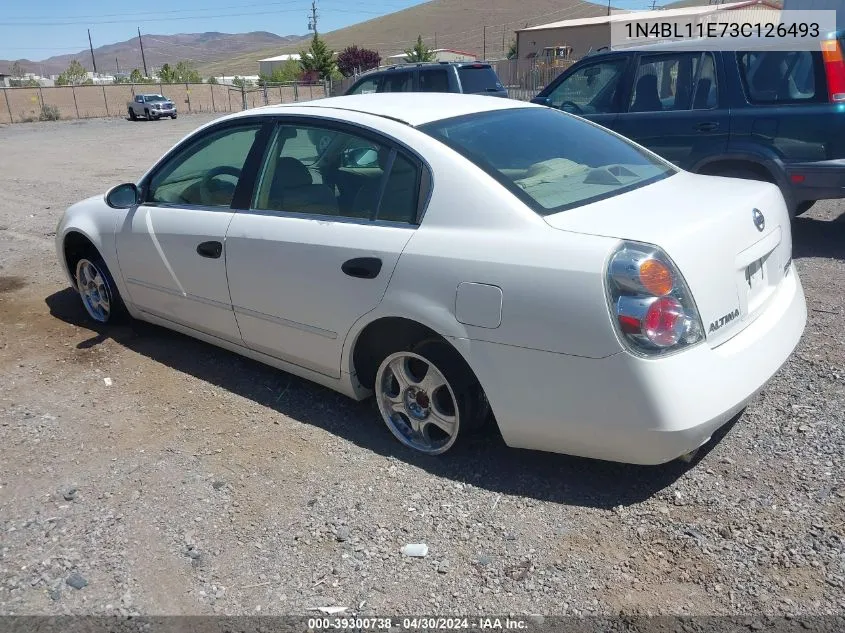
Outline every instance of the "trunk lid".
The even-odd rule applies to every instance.
[[[770,183],[680,173],[648,186],[585,206],[545,217],[547,223],[556,229],[642,242],[658,246],[674,261],[686,281],[698,308],[707,340],[711,346],[719,345],[739,333],[763,312],[787,272],[792,256],[791,225],[780,189]]]

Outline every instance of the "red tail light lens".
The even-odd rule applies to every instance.
[[[683,308],[678,300],[672,297],[661,297],[652,302],[648,309],[642,322],[642,333],[654,344],[659,347],[669,347],[678,343],[683,332],[686,315]]]
[[[845,102],[845,60],[843,57],[842,44],[836,39],[831,40],[825,40],[821,42],[821,47],[828,87],[829,101],[833,103]]]
[[[607,278],[608,300],[620,337],[627,347],[639,355],[652,356],[663,355],[695,344],[704,339],[700,317],[683,277],[668,257],[658,248],[643,244],[627,242],[623,244],[612,256],[608,267]]]

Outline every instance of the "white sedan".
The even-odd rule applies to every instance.
[[[443,94],[381,94],[342,97],[245,111],[210,122],[181,141],[136,183],[124,184],[68,208],[59,224],[55,240],[59,259],[91,318],[103,324],[127,315],[186,333],[360,399],[374,395],[385,424],[401,443],[422,453],[441,454],[487,419],[494,420],[507,445],[632,463],[655,464],[690,455],[747,404],[794,351],[806,324],[803,290],[792,261],[790,219],[779,188],[771,184],[689,174],[606,129],[553,109],[492,97]],[[318,149],[312,138],[331,138]]]

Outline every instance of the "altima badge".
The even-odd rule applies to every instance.
[[[765,227],[765,218],[760,209],[754,208],[752,212],[753,218],[754,223],[757,229],[762,232]]]

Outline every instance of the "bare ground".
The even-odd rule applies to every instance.
[[[808,328],[797,352],[740,419],[712,443],[696,464],[642,468],[508,449],[494,435],[479,438],[453,456],[429,459],[413,455],[394,442],[368,403],[355,403],[325,389],[181,335],[140,323],[102,330],[89,320],[60,273],[53,247],[54,228],[65,206],[137,175],[180,137],[210,117],[187,116],[156,123],[98,120],[0,126],[0,613],[285,614],[339,604],[361,613],[731,614],[842,613],[845,608],[845,480],[842,469],[845,407],[845,219],[842,202],[823,202],[794,224],[795,255],[810,307]],[[399,548],[410,542],[426,542],[431,550],[425,559],[404,558]]]

